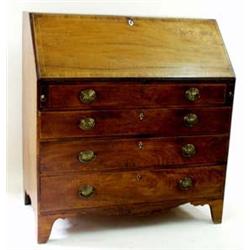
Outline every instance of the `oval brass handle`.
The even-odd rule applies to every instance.
[[[193,182],[191,177],[184,177],[183,179],[179,180],[179,183],[178,184],[180,189],[183,190],[188,190],[192,188],[193,186]]]
[[[196,149],[194,145],[192,144],[187,144],[183,146],[182,149],[182,155],[185,157],[191,157],[195,155],[196,153]]]
[[[197,88],[191,88],[187,90],[186,89],[185,95],[186,99],[191,102],[193,102],[199,99],[200,97],[199,89]]]
[[[87,118],[81,119],[80,122],[79,127],[83,130],[89,130],[95,127],[95,119],[88,117]]]
[[[93,186],[89,185],[83,185],[85,186],[81,186],[79,189],[79,195],[84,198],[88,198],[94,194],[95,190],[95,188]]]
[[[86,90],[82,90],[80,93],[80,99],[82,103],[87,103],[87,104],[92,102],[96,100],[96,94],[95,90],[91,89],[84,89]]]
[[[197,115],[193,113],[190,113],[184,116],[184,122],[185,126],[189,127],[193,127],[195,125],[199,122],[198,117]]]
[[[81,163],[87,163],[95,159],[96,155],[93,151],[89,150],[85,151],[80,152],[78,158]]]

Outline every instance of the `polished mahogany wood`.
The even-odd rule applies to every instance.
[[[209,167],[191,168],[160,170],[142,170],[128,171],[93,173],[81,175],[66,175],[45,177],[41,177],[41,209],[43,212],[48,211],[58,211],[76,209],[88,207],[95,207],[110,206],[118,204],[127,204],[159,201],[166,200],[201,198],[205,197],[212,199],[217,199],[222,198],[223,192],[225,173],[225,166],[211,166]],[[87,198],[82,198],[79,194],[79,189],[84,185],[90,185],[94,187],[95,191],[93,195]],[[188,190],[181,190],[178,183],[185,177],[191,177],[194,185]]]
[[[24,196],[26,205],[30,204],[34,207],[37,226],[37,239],[39,243],[44,243],[48,240],[53,224],[57,219],[78,216],[82,214],[119,215],[145,215],[166,210],[187,203],[195,205],[209,205],[214,223],[221,223],[226,169],[235,81],[235,76],[217,25],[216,20],[103,16],[93,16],[58,14],[25,13],[23,25],[23,146]],[[183,157],[183,145],[186,152],[190,157]],[[189,100],[185,98],[188,89]],[[89,99],[86,103],[86,92]],[[84,159],[90,160],[87,164]]]
[[[120,110],[86,111],[48,112],[41,112],[41,130],[40,135],[42,139],[81,137],[102,137],[103,135],[108,136],[130,136],[134,135],[147,136],[151,136],[155,135],[160,136],[174,136],[189,135],[210,134],[227,133],[230,127],[231,115],[231,107],[211,108],[191,108],[155,109]],[[95,121],[95,128],[88,130],[82,130],[79,126],[81,119],[87,118],[92,117]],[[194,113],[198,116],[199,122],[192,127],[185,126],[184,117],[190,113]],[[143,119],[140,118],[140,114],[143,114]]]
[[[223,208],[223,199],[219,199],[219,200],[210,201],[209,203],[212,219],[215,224],[220,224],[222,222]]]
[[[213,222],[217,224],[217,223],[221,223],[223,203],[223,199],[197,199],[193,197],[191,199],[185,200],[186,199],[159,201],[161,202],[140,203],[126,204],[126,206],[122,205],[118,205],[105,207],[99,207],[83,208],[71,210],[65,210],[61,213],[56,211],[44,212],[39,215],[38,219],[39,223],[37,235],[38,243],[45,243],[49,238],[50,233],[54,223],[58,218],[63,219],[71,217],[75,217],[76,218],[82,215],[90,215],[111,216],[127,215],[132,216],[149,216],[156,213],[160,213],[188,202],[190,202],[194,205],[203,205],[207,204],[210,206],[213,217]],[[114,217],[110,219],[115,219]]]
[[[85,140],[54,142],[42,142],[40,145],[40,169],[41,173],[49,174],[54,172],[59,174],[65,171],[75,172],[80,171],[99,171],[113,169],[121,169],[125,170],[129,169],[150,167],[161,168],[173,168],[175,164],[177,168],[182,167],[188,164],[213,164],[226,163],[227,159],[228,143],[228,135],[222,136],[205,136],[169,138],[146,138],[120,139],[113,139],[108,141],[104,139],[100,140]],[[189,143],[194,144],[196,149],[196,154],[190,158],[182,156],[182,146]],[[92,161],[81,163],[79,160],[79,153],[90,150],[95,153],[95,157]]]
[[[222,77],[229,78],[235,76],[216,22],[216,20],[167,18],[155,18],[133,17],[133,25],[129,25],[129,17],[109,16],[91,16],[59,14],[38,14],[32,14],[33,26],[38,65],[38,73],[41,78],[71,78],[98,77],[102,78],[109,77],[133,77],[137,78],[156,77],[164,78],[189,77],[201,78],[208,77]]]
[[[56,109],[60,110],[65,109],[101,109],[108,108],[139,107],[143,108],[146,107],[163,107],[180,105],[185,106],[185,105],[194,106],[206,106],[225,105],[226,101],[226,84],[213,83],[205,84],[197,84],[193,83],[185,84],[182,83],[178,84],[165,83],[164,81],[154,81],[150,80],[145,84],[133,83],[133,81],[127,83],[122,81],[115,83],[107,82],[89,81],[78,84],[66,83],[68,84],[51,84],[48,86],[45,95],[49,97],[46,102],[41,104],[43,109]],[[91,89],[95,91],[97,99],[90,103],[85,103],[81,102],[80,95],[81,91]],[[191,88],[197,88],[200,93],[200,98],[193,102],[191,102],[185,98],[185,92]]]
[[[23,47],[22,60],[23,66],[22,79],[23,83],[22,96],[22,122],[23,144],[23,176],[24,198],[24,203],[27,205],[31,204],[37,214],[38,192],[37,194],[38,187],[37,160],[37,156],[39,152],[38,146],[39,148],[37,133],[38,129],[37,124],[37,78],[35,60],[33,47],[32,42],[32,34],[30,28],[30,16],[26,13],[24,13],[23,18],[23,44],[22,42]]]
[[[59,216],[51,215],[40,215],[40,213],[37,217],[37,242],[40,243],[46,243],[49,238],[53,224],[58,217]]]

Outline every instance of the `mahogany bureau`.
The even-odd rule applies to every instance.
[[[47,241],[53,224],[56,219],[78,215],[95,213],[107,215],[135,214],[143,215],[171,208],[186,203],[197,205],[209,204],[213,222],[220,223],[222,216],[224,189],[230,130],[235,78],[234,73],[215,20],[100,16],[93,16],[58,14],[24,13],[23,22],[23,156],[25,204],[32,204],[36,214],[39,244]]]

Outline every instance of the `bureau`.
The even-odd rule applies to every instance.
[[[126,215],[145,215],[171,208],[187,203],[198,205],[209,204],[213,222],[220,224],[222,217],[224,190],[229,141],[235,78],[233,70],[215,20],[100,16],[34,13],[24,13],[23,18],[23,172],[25,205],[32,204],[36,215],[38,243],[47,242],[54,221],[59,218],[65,218],[81,214]]]

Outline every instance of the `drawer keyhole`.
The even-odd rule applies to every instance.
[[[144,146],[142,141],[139,141],[138,146],[140,150],[142,150]]]
[[[139,114],[139,118],[141,122],[143,120],[145,115],[144,116],[144,112],[142,112]]]
[[[138,180],[136,181],[141,181],[142,179],[142,177],[139,173],[136,178]]]

